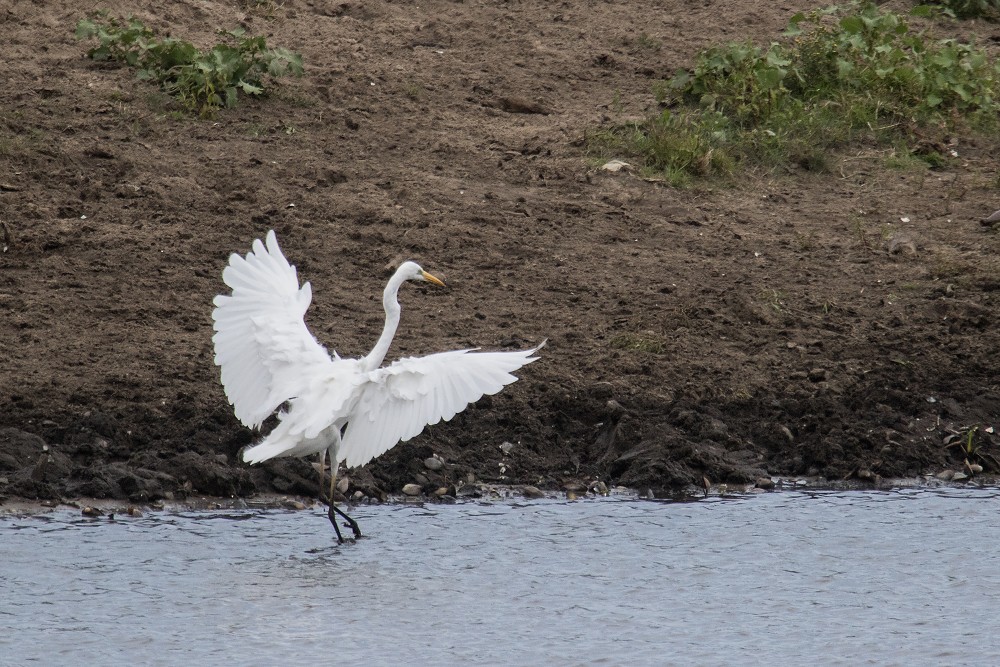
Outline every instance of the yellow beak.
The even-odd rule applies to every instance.
[[[421,273],[423,278],[427,281],[439,286],[444,287],[446,286],[444,282],[427,272],[422,270]]]

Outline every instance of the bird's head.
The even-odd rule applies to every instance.
[[[424,270],[416,263],[410,261],[402,263],[397,271],[403,276],[405,280],[409,280],[429,282],[439,286],[445,286],[444,282]]]

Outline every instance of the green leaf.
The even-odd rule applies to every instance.
[[[857,16],[848,16],[843,18],[842,18],[839,24],[842,30],[849,34],[854,35],[860,34],[864,30],[865,24],[861,18]]]
[[[682,90],[688,87],[691,81],[691,75],[689,71],[685,69],[680,69],[675,74],[668,82],[668,86],[676,90]]]
[[[792,63],[791,59],[782,56],[779,51],[779,47],[776,45],[772,45],[772,48],[767,52],[766,59],[767,64],[776,67],[785,67]]]
[[[800,35],[803,31],[799,25],[805,18],[805,13],[799,12],[789,19],[789,22],[783,34],[788,37],[794,37]]]
[[[86,19],[81,19],[78,23],[75,32],[75,37],[80,40],[93,38],[97,33],[97,27],[93,21]]]
[[[761,87],[767,90],[773,90],[779,88],[785,76],[785,72],[777,68],[764,68],[756,73],[756,78]]]
[[[263,93],[263,88],[245,81],[242,81],[238,84],[244,93],[254,95],[259,95]],[[233,90],[235,91],[235,87]]]

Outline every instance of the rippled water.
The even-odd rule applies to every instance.
[[[951,489],[878,492],[790,492],[682,503],[624,499],[364,506],[353,510],[368,538],[336,547],[322,511],[155,512],[140,518],[90,520],[69,509],[38,516],[0,519],[0,664],[255,665],[283,664],[562,665],[879,664],[1000,664],[1000,528],[997,489]]]

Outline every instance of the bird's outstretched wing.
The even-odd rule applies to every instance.
[[[246,426],[256,429],[280,404],[302,393],[313,378],[328,368],[332,361],[328,353],[307,330],[303,317],[311,301],[311,288],[308,282],[299,287],[296,271],[283,256],[272,229],[266,236],[266,246],[258,238],[246,258],[234,253],[223,273],[223,280],[232,290],[232,294],[215,296],[213,310],[215,362],[220,367],[223,386],[238,419]]]
[[[460,350],[398,360],[389,366],[370,372],[367,381],[362,385],[360,398],[345,431],[341,448],[347,467],[363,465],[388,450],[400,441],[406,441],[420,433],[426,426],[449,420],[471,403],[486,395],[491,395],[518,379],[511,373],[538,358],[535,354],[544,343],[532,349],[513,352],[478,352],[474,350]]]

